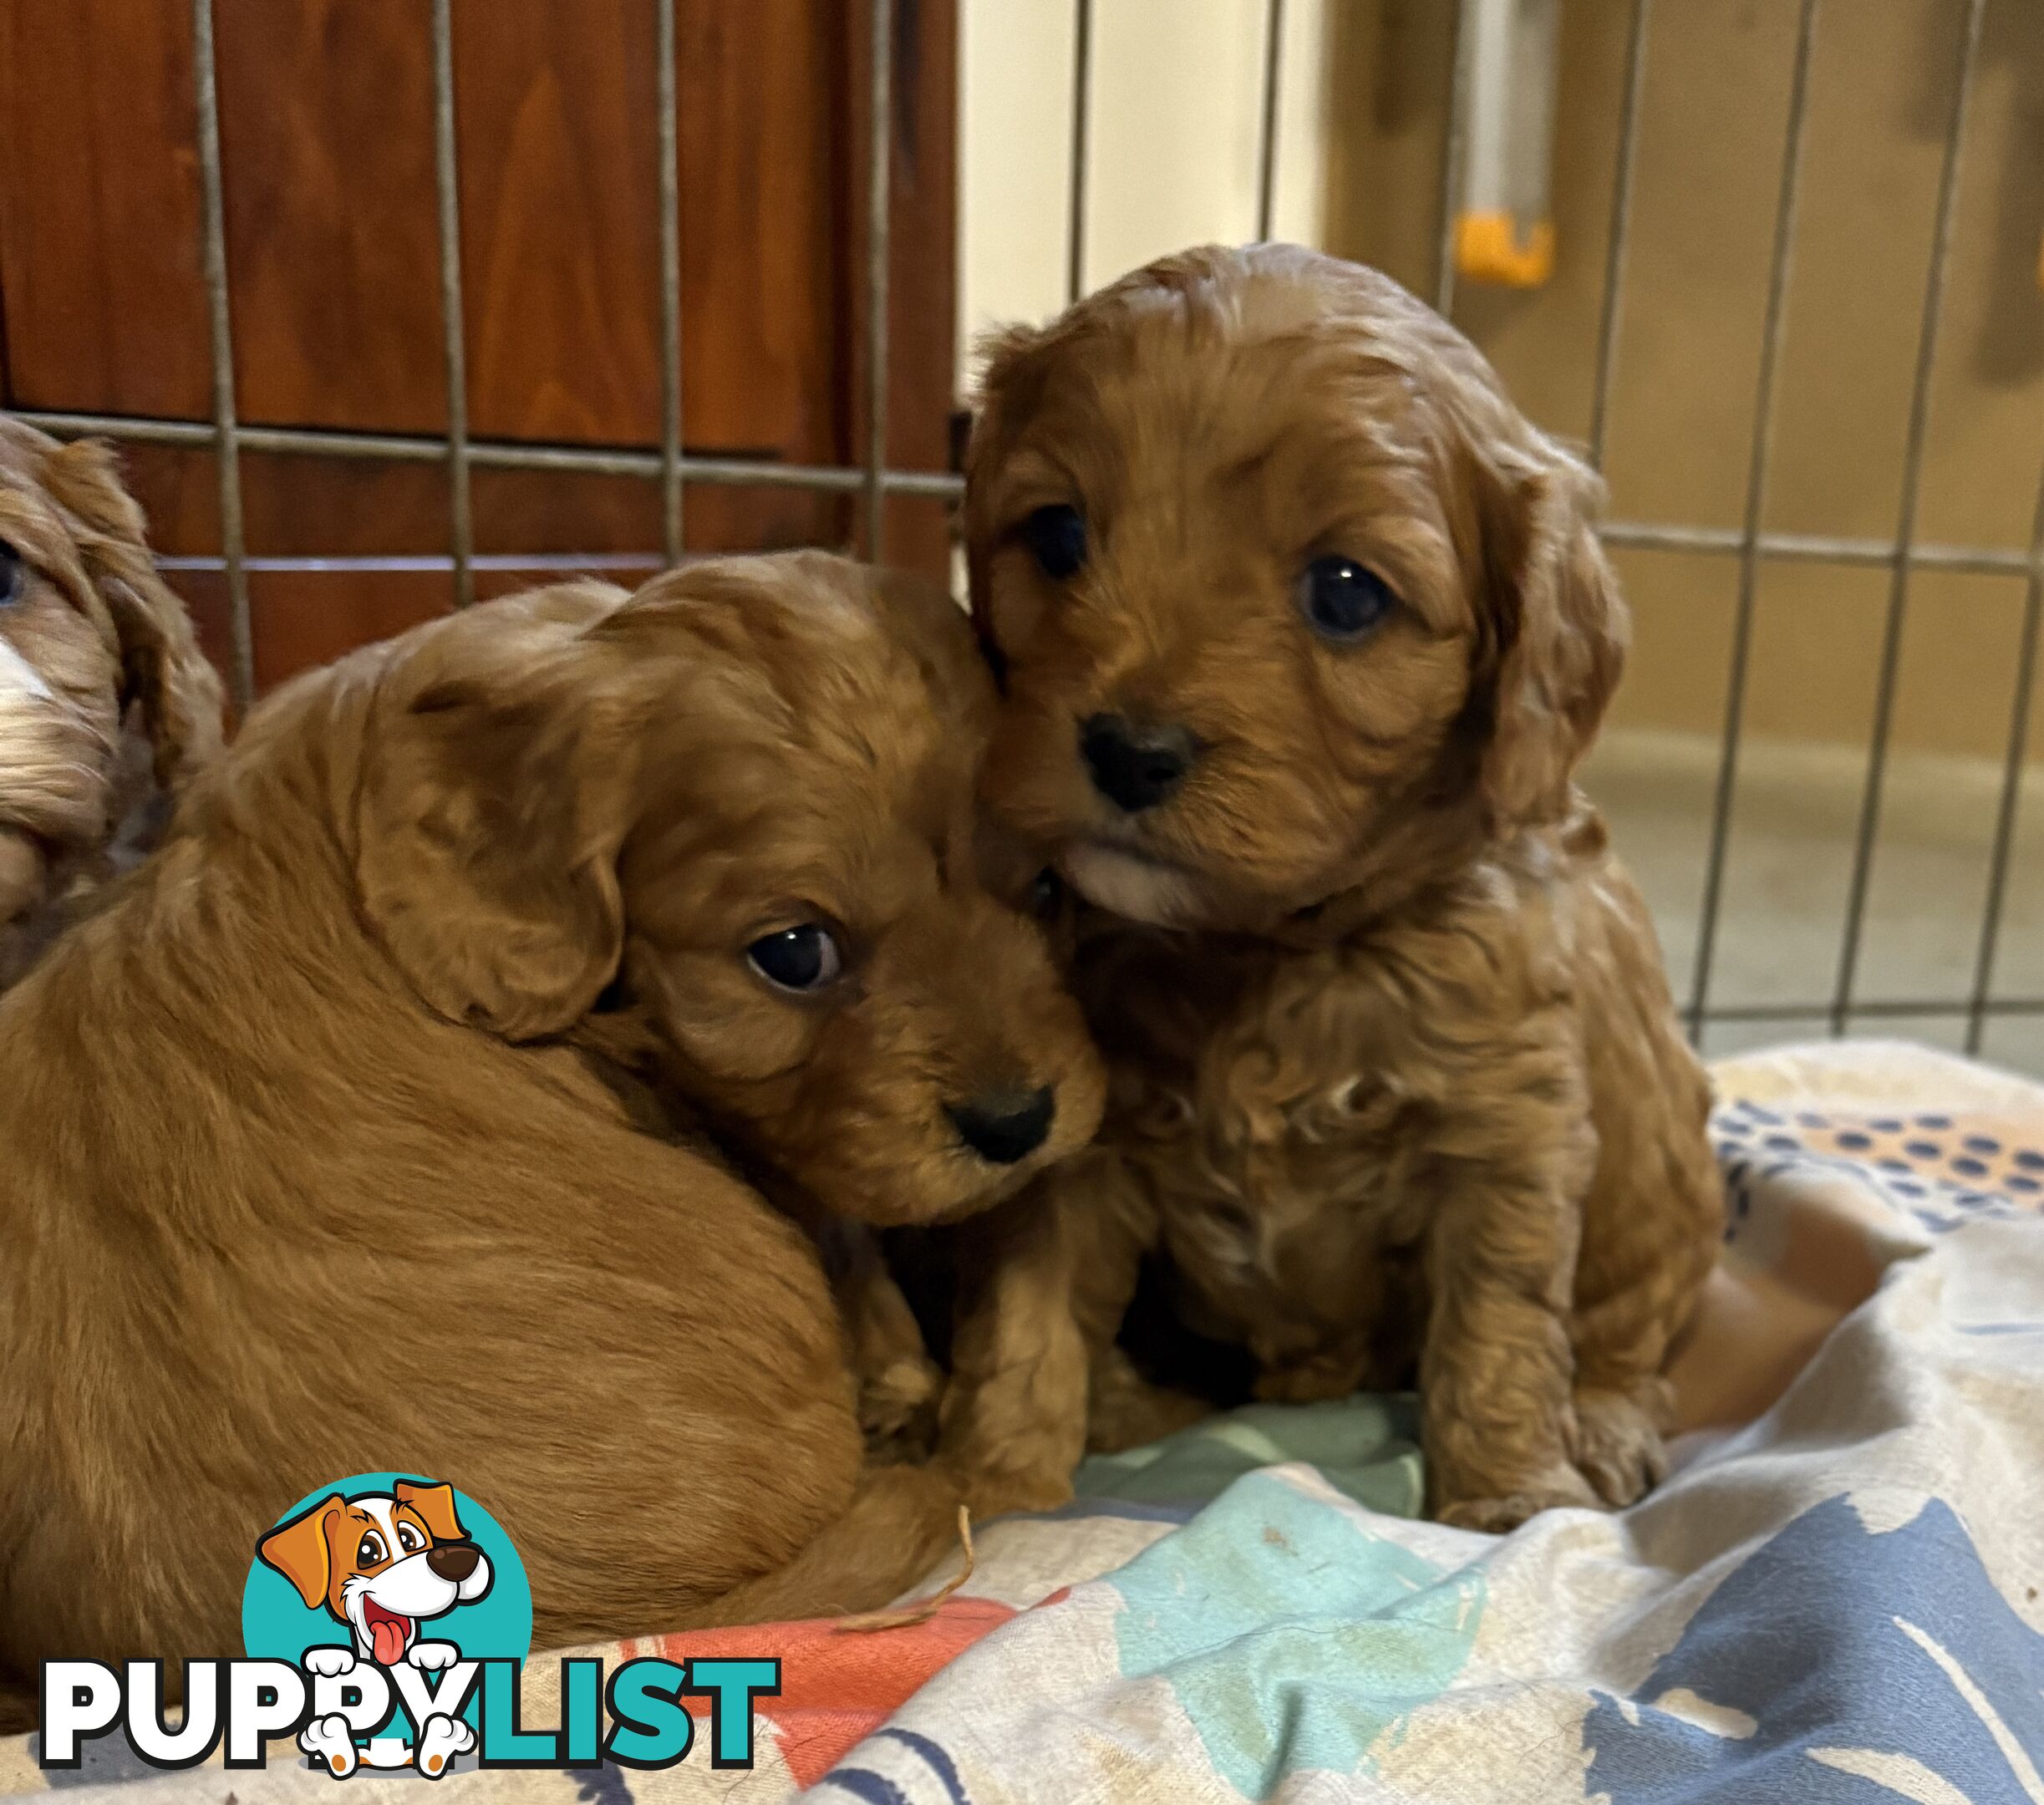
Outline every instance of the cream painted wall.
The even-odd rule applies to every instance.
[[[1740,519],[1795,8],[1747,0],[1691,0],[1654,10],[1609,452],[1614,512],[1623,518],[1725,526]],[[1809,136],[1767,523],[1777,530],[1879,536],[1894,531],[1909,384],[1961,0],[1872,0],[1824,8],[1813,67]],[[2030,536],[2044,428],[2044,312],[2035,272],[2044,211],[2044,5],[1996,0],[1987,10],[1930,427],[1919,530],[1925,539],[2020,547]],[[1182,244],[1253,236],[1265,0],[1095,0],[1087,287]],[[1276,232],[1379,264],[1422,291],[1432,283],[1452,12],[1448,0],[1289,0],[1285,36]],[[1044,318],[1064,303],[1075,0],[962,0],[960,374],[973,337],[992,321]],[[1532,293],[1462,285],[1455,313],[1537,420],[1571,436],[1587,428],[1629,8],[1602,0],[1565,0],[1554,180],[1559,251],[1553,281]],[[1883,571],[1770,563],[1761,582],[1747,715],[1751,731],[1794,740],[1863,743],[1870,719],[1888,582]],[[1995,760],[2004,750],[2025,593],[2021,580],[1924,572],[1913,582],[1894,727],[1899,744]],[[1736,566],[1729,559],[1637,552],[1620,557],[1639,630],[1614,725],[1714,735],[1722,716]],[[2032,712],[2032,758],[2044,758],[2044,693]]]
[[[1161,253],[1200,241],[1244,242],[1255,235],[1266,0],[1094,0],[1086,287],[1095,287]],[[1066,300],[1075,0],[961,0],[960,369],[968,371],[971,341],[991,323],[1048,318]],[[1290,0],[1285,8],[1274,229],[1277,236],[1315,241],[1321,236],[1326,160],[1329,9],[1342,0]]]

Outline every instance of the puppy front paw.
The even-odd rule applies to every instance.
[[[1625,1393],[1605,1390],[1582,1389],[1574,1393],[1574,1462],[1606,1504],[1619,1509],[1637,1501],[1665,1478],[1669,1464],[1665,1441],[1650,1413]]]
[[[323,1761],[329,1772],[337,1778],[345,1778],[358,1764],[358,1755],[346,1718],[338,1713],[331,1713],[308,1724],[298,1736],[298,1747],[306,1756]]]
[[[352,1671],[357,1664],[357,1657],[351,1649],[343,1646],[321,1646],[309,1649],[304,1653],[303,1664],[307,1670],[317,1676],[338,1677]]]
[[[455,1645],[442,1641],[419,1641],[415,1643],[406,1656],[409,1664],[422,1670],[430,1672],[440,1670],[450,1665],[459,1658],[460,1651]]]
[[[1254,1397],[1263,1402],[1301,1404],[1345,1399],[1360,1390],[1368,1361],[1364,1351],[1322,1353],[1294,1363],[1266,1365],[1260,1369],[1252,1386]]]
[[[1558,1467],[1537,1475],[1513,1491],[1495,1496],[1453,1497],[1440,1502],[1432,1513],[1437,1521],[1449,1525],[1495,1534],[1508,1533],[1545,1510],[1558,1508],[1603,1508],[1601,1500],[1584,1477],[1571,1467]]]
[[[1213,1406],[1203,1400],[1144,1379],[1122,1350],[1116,1345],[1094,1363],[1091,1372],[1086,1447],[1093,1452],[1117,1453],[1159,1440],[1213,1415]]]
[[[857,1416],[868,1452],[883,1463],[906,1463],[927,1458],[935,1444],[944,1380],[940,1369],[925,1356],[903,1356],[893,1359],[882,1372],[862,1379],[857,1400]]]

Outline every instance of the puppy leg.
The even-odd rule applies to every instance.
[[[1288,1363],[1262,1363],[1253,1385],[1254,1396],[1262,1402],[1306,1403],[1346,1398],[1362,1388],[1373,1365],[1371,1350],[1365,1340],[1325,1350]]]
[[[1087,1447],[1092,1452],[1118,1452],[1160,1439],[1213,1415],[1213,1406],[1203,1399],[1152,1383],[1141,1375],[1122,1347],[1111,1341],[1090,1362]]]
[[[983,1219],[963,1253],[968,1272],[953,1344],[953,1375],[943,1406],[939,1444],[941,1457],[966,1477],[976,1511],[1054,1508],[1070,1497],[1070,1477],[1087,1444],[1089,1371],[1104,1359],[1135,1290],[1141,1256],[1154,1233],[1154,1216],[1110,1152],[1096,1149],[1061,1166],[1006,1209]]]
[[[875,1233],[862,1228],[847,1245],[846,1265],[832,1279],[846,1330],[851,1365],[857,1382],[857,1415],[870,1457],[882,1461],[918,1459],[928,1456],[934,1436],[943,1374],[928,1355],[916,1318],[887,1267]]]
[[[1664,1436],[1674,1421],[1674,1389],[1660,1375],[1671,1341],[1693,1314],[1716,1247],[1717,1229],[1711,1221],[1685,1242],[1663,1239],[1635,1243],[1636,1256],[1619,1289],[1598,1296],[1589,1289],[1593,1279],[1609,1278],[1609,1248],[1599,1248],[1600,1260],[1593,1262],[1587,1247],[1579,1284],[1579,1305],[1572,1325],[1575,1365],[1576,1463],[1606,1502],[1617,1508],[1630,1504],[1665,1479],[1668,1465]]]
[[[1570,1461],[1572,1357],[1564,1320],[1578,1238],[1576,1208],[1561,1187],[1541,1177],[1472,1174],[1440,1205],[1429,1239],[1427,1259],[1432,1305],[1421,1355],[1420,1379],[1430,1508],[1441,1522],[1502,1533],[1549,1507],[1597,1505],[1598,1497]]]
[[[1692,1319],[1722,1241],[1722,1184],[1705,1127],[1708,1095],[1697,1078],[1686,1110],[1670,1122],[1655,1116],[1625,1125],[1632,1133],[1606,1136],[1604,1166],[1585,1214],[1571,1330],[1575,1363],[1576,1462],[1604,1499],[1616,1508],[1632,1503],[1665,1477],[1667,1459],[1663,1436],[1673,1425],[1675,1395],[1662,1373],[1672,1343]],[[1664,1086],[1669,1095],[1680,1095],[1678,1072]]]

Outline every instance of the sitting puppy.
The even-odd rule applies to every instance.
[[[216,753],[221,737],[218,681],[197,648],[182,605],[156,576],[145,545],[141,513],[117,482],[108,451],[93,442],[64,445],[0,415],[0,989],[13,981],[61,925],[69,905],[154,835],[160,804]]]
[[[982,780],[993,816],[1035,845],[1082,897],[1076,982],[1111,1074],[1101,1147],[1051,1181],[1065,1208],[1035,1223],[966,1327],[945,1436],[961,1457],[993,1468],[1032,1462],[1052,1497],[1077,1449],[1085,1370],[1091,1365],[1096,1444],[1122,1442],[1181,1420],[1177,1406],[1145,1395],[1112,1342],[1144,1256],[1158,1257],[1183,1321],[1253,1354],[1263,1397],[1305,1400],[1418,1375],[1432,1508],[1452,1523],[1501,1529],[1547,1506],[1630,1503],[1664,1472],[1662,1358],[1690,1314],[1721,1235],[1721,1192],[1706,1134],[1706,1084],[1677,1027],[1646,912],[1572,779],[1619,675],[1628,623],[1594,530],[1597,479],[1516,412],[1479,353],[1447,323],[1378,273],[1293,247],[1192,251],[1136,272],[1040,332],[1013,331],[994,342],[969,459],[967,525],[974,613],[1007,696]],[[1091,1349],[1075,1352],[1045,1297],[1065,1288]]]
[[[997,904],[975,881],[972,777],[990,684],[949,601],[821,553],[700,564],[624,594],[577,584],[478,608],[353,654],[271,697],[181,804],[164,845],[0,1003],[0,1671],[26,1682],[46,1655],[173,1656],[233,1647],[254,1534],[293,1499],[363,1470],[443,1473],[499,1518],[529,1569],[538,1644],[869,1608],[898,1594],[953,1543],[960,1487],[933,1467],[864,1467],[845,1336],[814,1245],[760,1191],[870,1223],[948,1219],[998,1201],[1091,1135],[1103,1091],[1099,1064],[1035,926]],[[679,1143],[643,1132],[610,1045],[621,1022],[659,1082],[695,1106],[704,1130]]]

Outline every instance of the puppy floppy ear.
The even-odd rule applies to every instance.
[[[187,611],[158,575],[146,545],[142,511],[119,481],[113,454],[101,443],[83,440],[53,450],[44,462],[43,480],[49,494],[73,519],[82,562],[114,622],[119,643],[123,674],[123,701],[138,703],[154,751],[157,781],[173,795],[217,753],[221,743],[221,692],[217,675],[198,647]]]
[[[331,1579],[331,1558],[327,1531],[329,1519],[344,1508],[345,1501],[338,1492],[271,1531],[258,1543],[258,1558],[291,1581],[308,1608],[319,1609],[325,1605]]]
[[[367,727],[356,820],[358,884],[365,916],[396,964],[425,1004],[444,1016],[521,1041],[558,1033],[584,1015],[616,972],[623,953],[623,912],[617,869],[634,774],[632,735],[606,704],[604,648],[582,640],[575,624],[497,618],[425,646],[389,679]]]
[[[970,618],[985,660],[997,683],[1005,683],[1006,656],[995,637],[990,615],[989,563],[999,524],[991,513],[986,471],[1004,456],[1007,437],[1032,403],[1040,381],[1031,374],[1037,366],[1030,355],[1049,338],[1050,331],[1011,324],[990,329],[978,339],[974,348],[981,365],[964,465],[967,489],[964,511]]]
[[[459,1521],[453,1488],[446,1484],[398,1481],[394,1487],[394,1494],[400,1502],[411,1505],[424,1520],[436,1543],[465,1540],[465,1532]]]
[[[1489,738],[1482,755],[1479,778],[1494,821],[1501,825],[1553,820],[1567,811],[1572,775],[1594,738],[1623,667],[1630,635],[1629,613],[1594,527],[1603,486],[1591,472],[1557,448],[1544,445],[1548,456],[1507,466],[1482,460],[1477,481],[1486,589],[1488,592]]]

